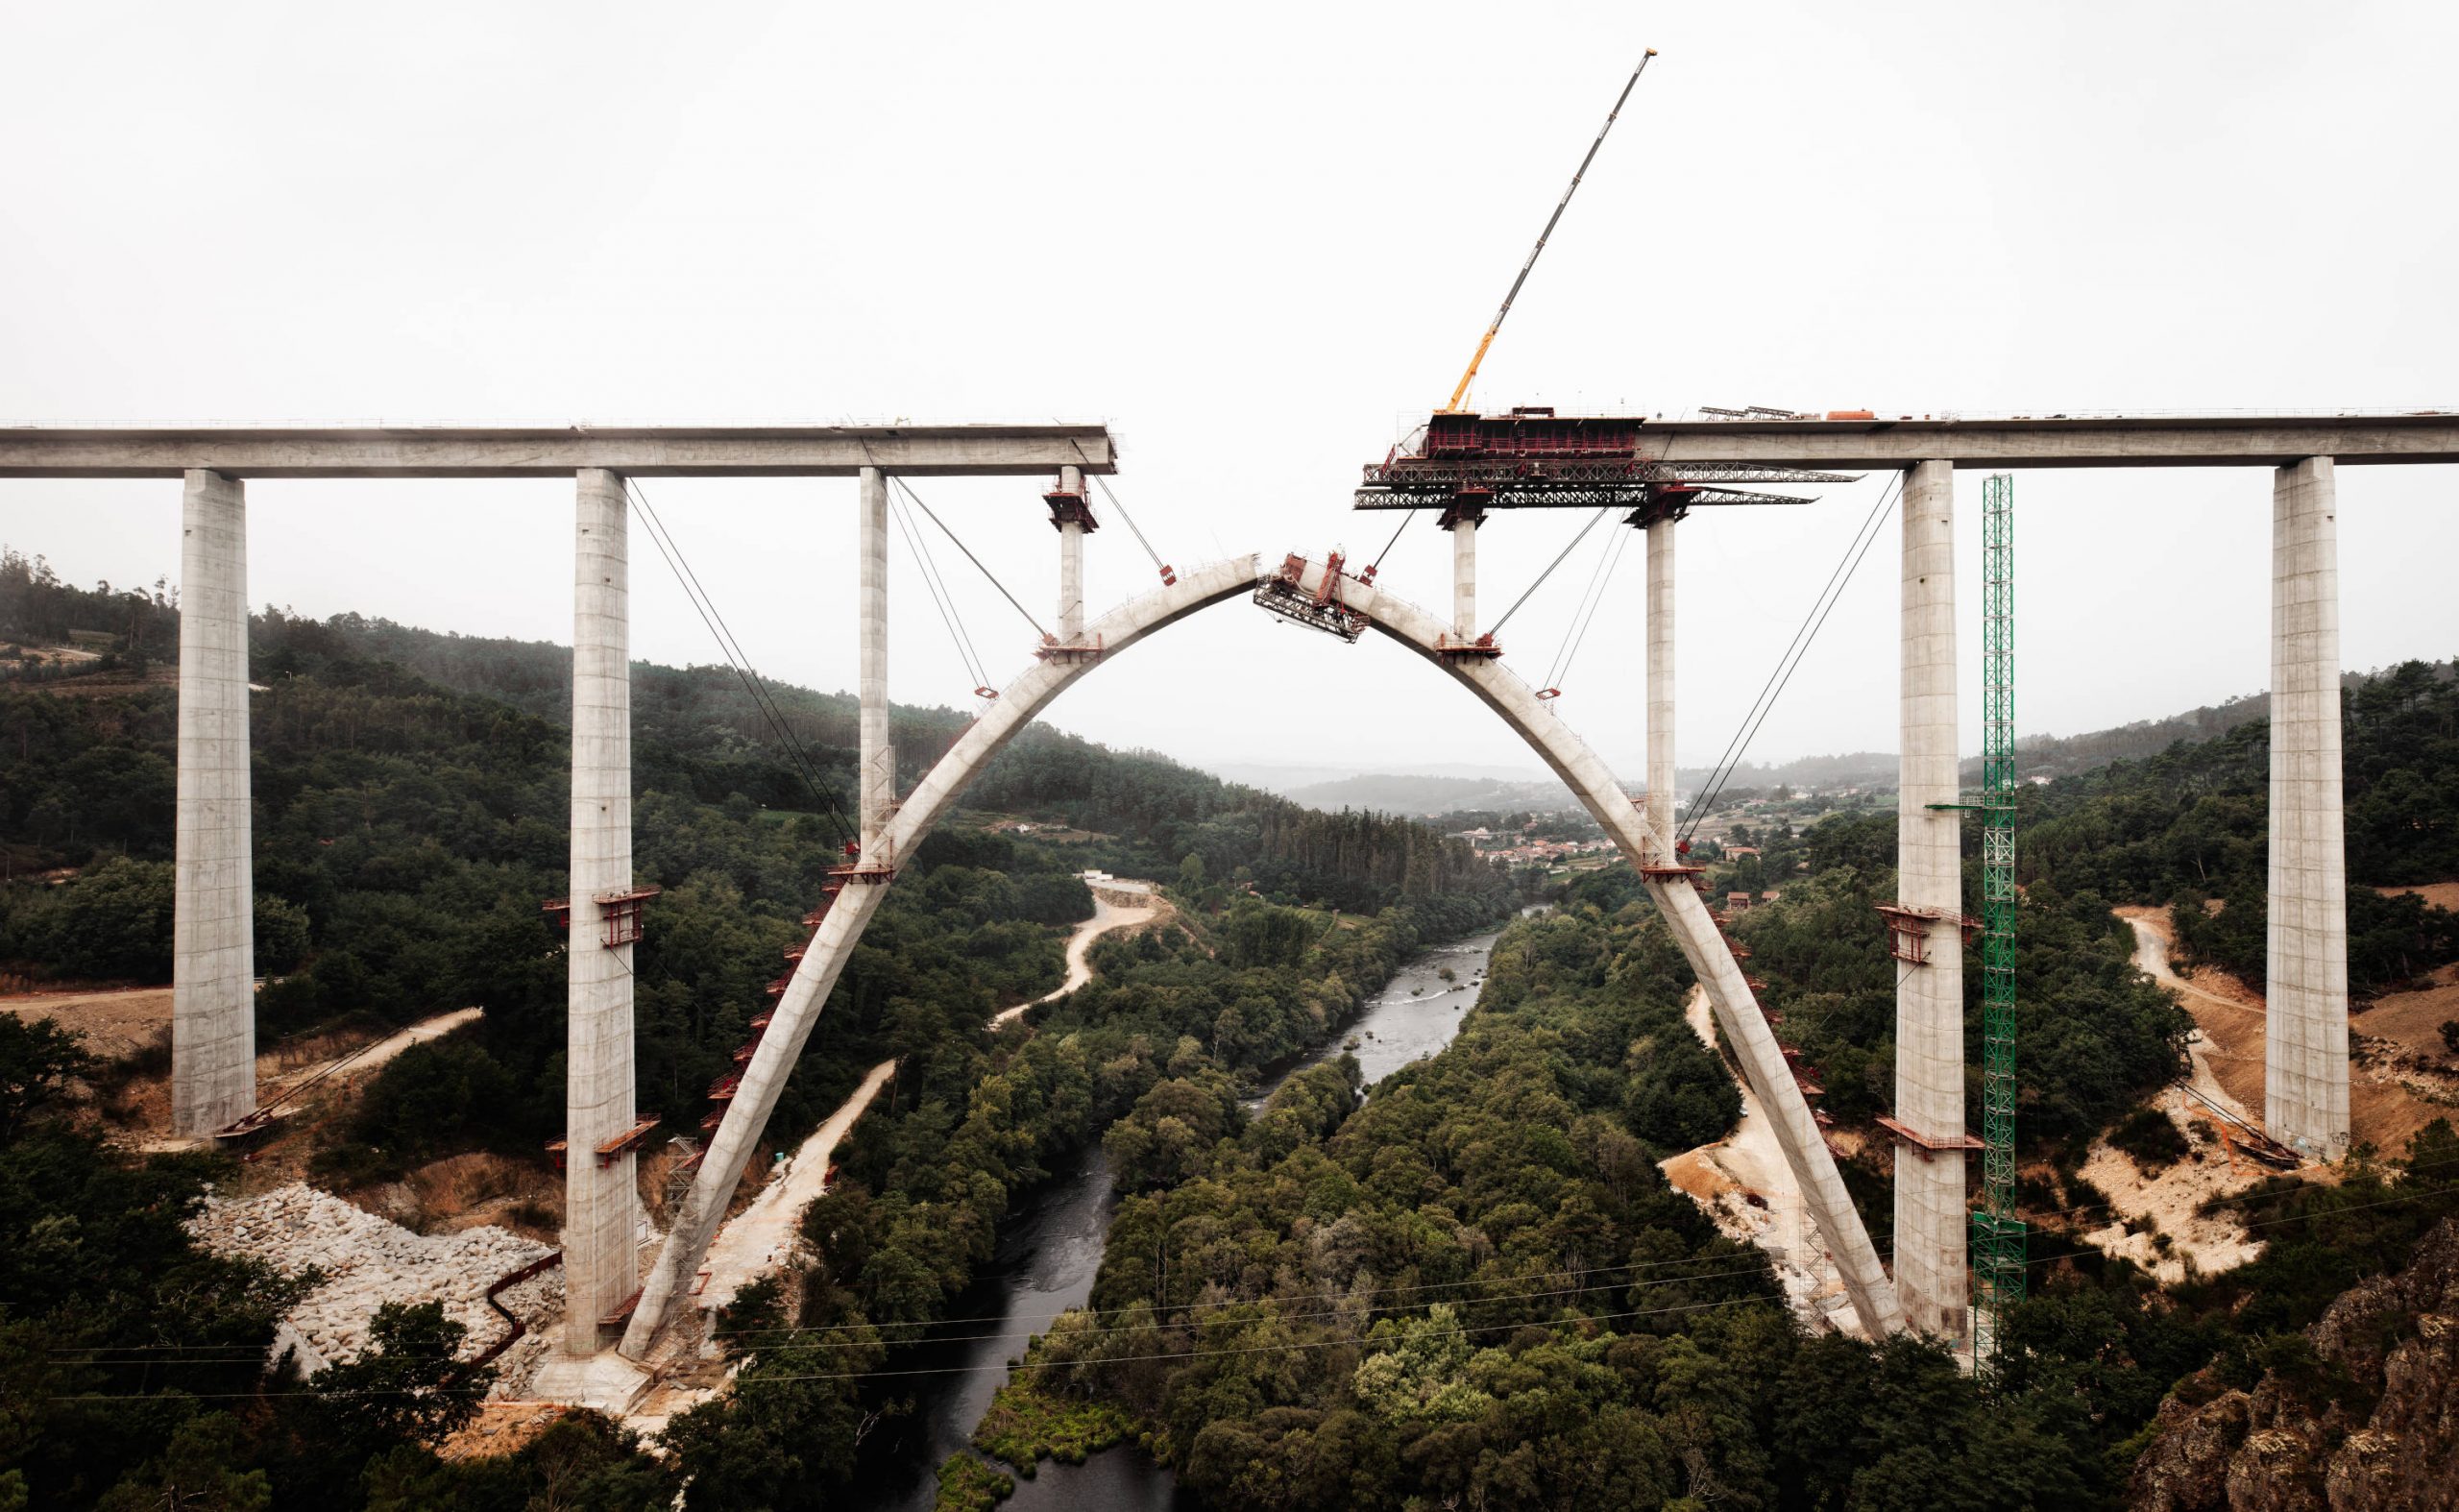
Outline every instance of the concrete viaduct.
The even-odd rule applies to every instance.
[[[838,974],[908,855],[994,754],[1076,679],[1170,623],[1280,574],[1252,556],[1204,566],[1086,625],[1082,601],[1083,527],[1059,512],[1060,633],[907,795],[895,793],[887,698],[887,492],[889,475],[1057,476],[1057,495],[1081,497],[1083,474],[1115,471],[1112,438],[1101,425],[753,427],[0,428],[0,477],[184,478],[176,861],[174,1098],[179,1132],[207,1136],[255,1110],[245,478],[572,476],[576,483],[566,1226],[570,1317],[557,1375],[576,1398],[620,1400],[638,1372],[604,1346],[621,1325],[620,1356],[642,1357],[688,1285]],[[632,979],[621,898],[632,890],[626,476],[857,476],[860,480],[860,865],[801,958],[647,1278],[638,1268],[634,1157],[588,1158],[633,1126]],[[1658,422],[1643,427],[1643,459],[1711,466],[1902,470],[1900,893],[1905,907],[1943,921],[1961,917],[1960,834],[1958,793],[1954,557],[1956,468],[2258,466],[2273,469],[2273,679],[2266,1119],[2271,1134],[2314,1158],[2336,1159],[2348,1150],[2348,1035],[2334,469],[2338,464],[2459,463],[2459,415]],[[1961,934],[1940,927],[1899,987],[1896,1193],[1893,1275],[1885,1270],[1742,973],[1695,890],[1665,869],[1672,862],[1674,521],[1648,524],[1648,809],[1642,813],[1593,752],[1497,659],[1455,654],[1474,627],[1474,527],[1455,531],[1454,604],[1449,622],[1351,577],[1329,585],[1350,611],[1427,659],[1500,716],[1561,777],[1645,878],[1771,1122],[1859,1319],[1873,1335],[1906,1327],[1953,1342],[1967,1332]],[[1296,588],[1325,593],[1325,565],[1299,563]]]

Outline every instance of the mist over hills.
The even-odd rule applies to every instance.
[[[1325,764],[1279,766],[1251,763],[1199,764],[1226,779],[1270,792],[1305,806],[1333,812],[1345,808],[1422,815],[1488,811],[1565,809],[1574,802],[1567,787],[1534,765],[1522,768],[1436,763],[1402,772]],[[2031,734],[2017,739],[2019,768],[2027,778],[2076,775],[2116,761],[2137,761],[2159,755],[2178,743],[2206,741],[2268,716],[2270,695],[2261,691],[2166,717],[2074,735]],[[1728,788],[1863,789],[1892,791],[1897,781],[1899,756],[1891,752],[1865,751],[1801,757],[1774,763],[1741,762],[1728,780]],[[1713,775],[1707,768],[1685,767],[1677,774],[1683,792],[1694,792]],[[1644,766],[1637,758],[1614,766],[1627,785],[1641,787]],[[2377,670],[2343,673],[2343,689],[2353,691],[2382,673]],[[1961,764],[1966,781],[1978,782],[1982,762],[1976,752]],[[2446,683],[2456,675],[2453,662],[2433,663],[2435,679]]]

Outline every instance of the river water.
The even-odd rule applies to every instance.
[[[937,1501],[937,1471],[950,1454],[968,1450],[972,1432],[1005,1377],[1004,1363],[1023,1355],[1027,1336],[1043,1332],[1059,1313],[1088,1301],[1115,1202],[1106,1158],[1096,1144],[1076,1164],[1059,1170],[1003,1225],[994,1258],[949,1308],[951,1319],[979,1319],[944,1331],[979,1335],[918,1351],[908,1368],[940,1373],[917,1378],[913,1414],[886,1427],[865,1451],[861,1504],[908,1512],[931,1512]],[[1450,1040],[1480,993],[1488,958],[1500,930],[1428,948],[1406,963],[1343,1031],[1275,1076],[1246,1106],[1256,1110],[1289,1076],[1351,1051],[1370,1086],[1401,1066],[1438,1053]],[[1139,1448],[1129,1446],[1093,1455],[1080,1467],[1043,1460],[1035,1478],[1019,1477],[1002,1512],[1140,1512],[1193,1506],[1169,1472]]]

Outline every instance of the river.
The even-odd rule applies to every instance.
[[[937,1502],[937,1471],[950,1454],[969,1450],[970,1437],[1004,1377],[1003,1366],[1062,1311],[1085,1305],[1094,1282],[1114,1204],[1107,1160],[1097,1144],[1073,1165],[1062,1168],[1003,1224],[995,1256],[949,1308],[950,1318],[981,1320],[948,1331],[981,1336],[918,1350],[908,1368],[944,1373],[920,1378],[913,1415],[886,1427],[864,1455],[864,1504],[906,1512],[930,1512]],[[1258,1109],[1290,1075],[1351,1050],[1369,1086],[1402,1066],[1441,1051],[1476,1002],[1498,929],[1429,948],[1409,960],[1341,1033],[1275,1075],[1246,1106]],[[1020,1477],[1002,1512],[1139,1512],[1194,1505],[1176,1486],[1172,1473],[1132,1445],[1093,1455],[1080,1467],[1043,1460],[1035,1478]]]

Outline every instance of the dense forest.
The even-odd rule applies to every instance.
[[[1393,819],[1310,812],[1160,760],[1036,730],[1001,756],[969,801],[1075,830],[1050,844],[960,815],[912,856],[843,975],[768,1130],[772,1141],[799,1137],[879,1059],[900,1059],[895,1095],[850,1145],[831,1264],[806,1310],[844,1324],[833,1360],[911,1341],[967,1282],[1012,1195],[1174,1079],[1244,1081],[1334,1027],[1419,943],[1497,920],[1514,901],[1506,880],[1459,844]],[[436,635],[346,616],[322,622],[270,611],[252,625],[260,1035],[378,1027],[475,1002],[482,1021],[389,1062],[316,1157],[319,1179],[346,1190],[473,1148],[540,1163],[562,1120],[564,961],[542,900],[564,891],[569,655],[552,647]],[[431,1307],[389,1316],[369,1357],[308,1379],[256,1380],[255,1363],[294,1284],[196,1252],[178,1224],[221,1164],[207,1156],[130,1159],[106,1146],[67,1085],[131,1072],[93,1064],[65,1037],[0,1017],[8,1145],[0,1154],[0,1241],[14,1264],[0,1302],[0,1505],[319,1505],[519,1507],[585,1489],[573,1505],[667,1506],[681,1481],[608,1429],[561,1428],[519,1456],[445,1465],[426,1447],[484,1392],[485,1373],[452,1367],[450,1329]],[[854,724],[851,699],[775,688],[816,784],[724,668],[635,668],[636,871],[662,890],[634,957],[639,1106],[695,1134],[702,1088],[723,1069],[838,854]],[[168,972],[175,688],[123,677],[92,689],[0,688],[0,831],[16,882],[0,889],[0,968],[47,980],[159,982]],[[696,1506],[815,1505],[841,1495],[856,1435],[834,1430],[889,1405],[878,1393],[798,1382],[747,1391],[679,1424],[671,1440]],[[1080,868],[1159,874],[1181,888],[1186,928],[1106,951],[1103,987],[1040,1012],[1041,1032],[986,1029],[995,1010],[1059,985],[1063,927],[1091,913]],[[29,639],[87,625],[133,596],[67,588],[12,561],[2,609]],[[897,746],[923,766],[962,728],[957,713],[896,709]],[[354,1408],[370,1391],[415,1395],[430,1407]],[[751,1373],[791,1377],[788,1351],[767,1349]],[[148,597],[157,637],[176,607]],[[317,1451],[347,1428],[347,1454]],[[772,1488],[745,1502],[743,1476]]]
[[[1200,1078],[1147,1095],[1202,1138],[1119,1208],[1090,1308],[1064,1315],[1034,1348],[1033,1369],[1004,1387],[976,1442],[1015,1468],[1133,1436],[1214,1504],[1262,1508],[1709,1506],[1889,1509],[2117,1506],[2155,1410],[2174,1385],[2197,1402],[2281,1375],[2320,1393],[2364,1391],[2315,1369],[2301,1330],[2358,1277],[2397,1267],[2421,1235],[2459,1209],[2459,1139],[2438,1123],[2394,1164],[2362,1166],[2338,1187],[2274,1183],[2248,1196],[2247,1220],[2274,1242],[2254,1265],[2169,1293],[2076,1237],[2106,1221],[2101,1196],[2079,1181],[2037,1191],[2033,1295],[2011,1318],[2008,1386],[1995,1403],[1976,1393],[1945,1353],[1903,1337],[1876,1347],[1791,1323],[1759,1253],[1722,1239],[1657,1170],[1660,1158],[1723,1133],[1733,1114],[1734,1085],[1681,1020],[1685,966],[1644,902],[1570,898],[1552,916],[1515,923],[1497,951],[1486,995],[1449,1050],[1394,1074],[1360,1104],[1352,1066],[1328,1064],[1293,1079],[1251,1120]]]

